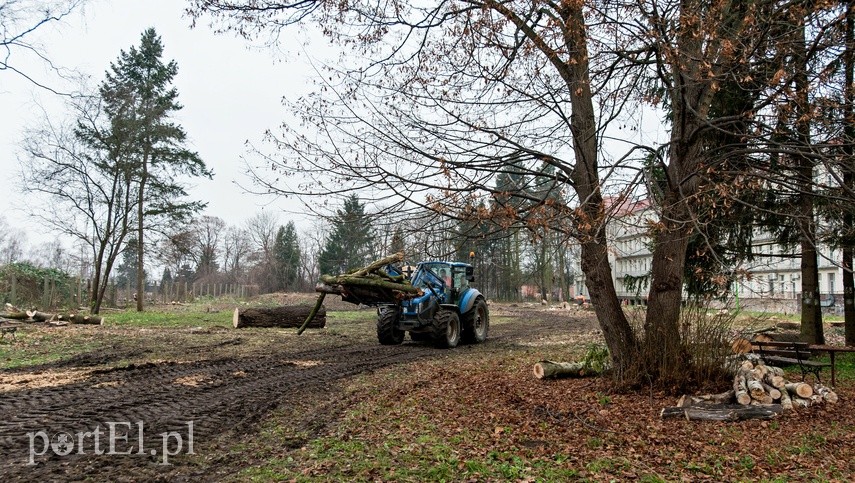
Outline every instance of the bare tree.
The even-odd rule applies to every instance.
[[[28,204],[31,214],[58,234],[65,234],[82,243],[89,249],[94,271],[90,303],[93,313],[99,312],[106,290],[107,282],[129,232],[134,213],[133,178],[127,163],[127,138],[107,120],[99,98],[80,96],[68,103],[76,119],[69,125],[57,124],[45,113],[41,126],[30,130],[26,135],[23,147],[26,156],[22,160],[21,185],[27,187],[30,197],[41,193],[46,202]]]
[[[7,219],[0,214],[0,264],[4,265],[18,261],[23,257],[23,247],[25,237],[23,231],[17,229],[8,223]]]
[[[59,23],[73,12],[85,4],[85,0],[66,0],[52,1],[30,0],[5,0],[0,3],[0,72],[8,71],[18,75],[39,87],[55,93],[60,93],[49,86],[47,82],[38,79],[32,74],[19,67],[23,58],[38,60],[55,72],[61,72],[47,56],[42,45],[36,39],[38,32],[50,25]]]
[[[244,282],[244,275],[248,268],[248,258],[251,250],[251,246],[248,233],[244,228],[229,226],[223,235],[222,264],[222,269],[225,275],[227,281],[233,283]]]
[[[271,291],[275,285],[275,264],[273,248],[279,226],[278,217],[269,211],[265,211],[257,214],[246,221],[245,229],[252,243],[250,260],[253,264],[254,281],[259,284],[263,292]]]

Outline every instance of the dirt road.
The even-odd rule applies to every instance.
[[[284,447],[299,447],[335,420],[345,404],[339,393],[343,379],[389,366],[445,357],[477,357],[480,351],[501,351],[509,345],[575,330],[588,331],[594,328],[589,317],[548,316],[534,317],[508,309],[506,316],[526,319],[493,326],[489,343],[446,351],[407,341],[403,346],[381,346],[374,342],[340,340],[328,347],[303,351],[274,347],[264,356],[225,358],[178,363],[167,361],[151,362],[90,372],[81,380],[51,387],[40,387],[0,393],[0,474],[4,481],[61,479],[66,480],[200,480],[228,473],[228,468],[219,467],[217,461],[233,449],[230,444],[254,429],[256,423],[273,409],[310,403],[318,408],[311,416],[294,422],[294,434],[283,435]],[[85,357],[60,364],[70,370]]]

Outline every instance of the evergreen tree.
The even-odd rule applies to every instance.
[[[405,245],[405,237],[401,225],[396,225],[396,226],[389,244],[388,251],[389,254],[393,254],[403,252],[404,252],[406,256]]]
[[[137,261],[136,257],[137,249],[137,243],[136,238],[129,238],[124,248],[121,253],[121,260],[116,269],[116,282],[119,287],[128,287],[135,283],[137,278]]]
[[[367,265],[371,256],[372,234],[369,216],[355,194],[346,199],[342,208],[338,210],[332,221],[332,231],[327,239],[319,257],[319,266],[322,274],[338,274]]]
[[[132,140],[130,161],[135,179],[137,211],[137,266],[144,267],[145,227],[160,223],[184,221],[191,215],[204,207],[203,203],[186,200],[187,194],[185,187],[178,181],[181,176],[212,176],[198,154],[185,148],[186,134],[183,128],[170,119],[182,106],[177,102],[178,92],[172,85],[178,69],[175,61],[163,62],[163,44],[154,29],[150,28],[143,32],[139,46],[121,52],[117,61],[113,63],[100,90],[101,96],[108,105],[115,124],[120,125],[128,132]],[[144,286],[143,271],[137,271],[137,291],[142,293]],[[137,310],[142,311],[142,297],[138,297]]]
[[[300,279],[300,264],[301,256],[298,238],[295,226],[293,222],[289,221],[285,227],[281,226],[277,232],[273,248],[277,274],[277,281],[278,289],[287,289],[292,290],[296,289]]]

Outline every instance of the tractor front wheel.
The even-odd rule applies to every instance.
[[[442,309],[438,311],[433,320],[433,336],[435,347],[444,348],[454,348],[459,344],[461,337],[461,326],[459,317],[456,312],[451,310]]]
[[[381,307],[378,311],[377,330],[377,334],[380,344],[385,345],[399,345],[404,341],[405,332],[397,327],[400,316],[400,311],[395,307]]]

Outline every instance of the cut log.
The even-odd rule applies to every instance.
[[[73,314],[56,314],[46,320],[62,321],[74,324],[97,325],[103,325],[105,321],[99,316],[95,315]],[[44,314],[48,316],[52,314]]]
[[[838,397],[836,393],[829,388],[825,386],[819,384],[815,384],[813,388],[816,395],[819,395],[826,402],[834,404],[838,402]]]
[[[572,377],[585,377],[597,375],[599,373],[582,362],[566,362],[540,361],[535,364],[533,368],[533,374],[538,379]]]
[[[25,320],[29,318],[29,316],[26,311],[22,310],[15,306],[9,303],[5,303],[5,313],[0,313],[0,317],[8,319],[17,320]]]
[[[233,324],[234,328],[255,327],[270,327],[297,328],[302,325],[312,310],[312,306],[278,306],[280,307],[262,308],[235,308],[233,316]],[[321,307],[317,314],[312,319],[308,325],[309,328],[324,328],[326,323],[326,313],[325,308]]]
[[[752,419],[772,419],[782,412],[783,408],[779,405],[761,406],[728,405],[695,407],[675,407],[663,408],[659,416],[663,419],[677,417],[684,417],[689,420],[734,421]]]
[[[777,400],[781,398],[781,391],[773,386],[762,381],[760,381],[765,391],[772,399]]]
[[[792,396],[797,396],[806,399],[813,395],[813,391],[812,387],[808,384],[801,382],[795,383],[789,383],[785,384],[786,389],[790,394]]]
[[[699,407],[709,405],[714,405],[731,404],[734,400],[735,394],[733,389],[722,393],[697,396],[693,396],[685,395],[680,398],[677,403],[677,407]]]
[[[368,287],[381,288],[417,295],[422,293],[421,289],[415,287],[407,283],[399,283],[377,276],[372,277],[368,276],[345,275],[335,276],[323,275],[319,278],[323,284],[335,286],[336,285],[348,285]]]
[[[803,398],[796,396],[792,396],[791,398],[793,406],[796,407],[801,407],[805,408],[810,406],[812,401],[808,398]]]
[[[764,377],[763,382],[771,386],[780,390],[785,385],[785,381],[784,376],[774,375],[769,371]]]
[[[735,354],[744,354],[752,351],[753,346],[751,342],[747,339],[743,338],[738,338],[733,341],[732,346],[732,352]]]
[[[365,267],[352,272],[347,275],[358,277],[367,275],[373,272],[378,271],[388,265],[403,262],[404,254],[402,251],[372,263]],[[393,279],[395,277],[388,277]]]
[[[747,371],[745,374],[747,388],[753,399],[758,399],[767,393],[760,382],[761,378],[756,369],[751,371]]]
[[[33,310],[34,311],[27,311],[27,315],[34,321],[39,322],[45,322],[51,320],[56,317],[56,314],[45,313]]]
[[[740,370],[734,378],[734,386],[733,384],[734,393],[737,403],[745,406],[751,402],[751,397],[747,389],[747,384],[745,375],[748,371]]]
[[[69,320],[74,324],[102,325],[104,325],[105,321],[102,317],[95,315],[73,314],[69,316]]]

